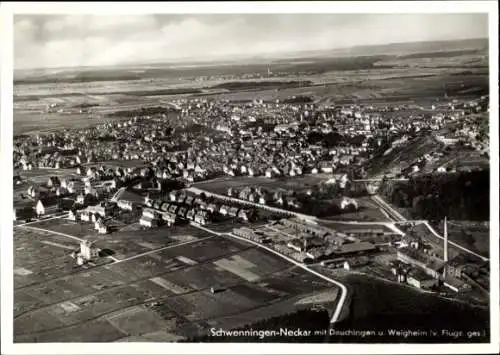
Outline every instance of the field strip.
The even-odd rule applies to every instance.
[[[144,305],[152,301],[150,298],[143,301],[137,302],[127,306],[107,312],[101,314],[94,317],[67,325],[60,326],[55,328],[20,334],[16,334],[16,336],[27,336],[35,334],[41,334],[68,328],[72,328],[96,320],[107,319],[115,314],[121,315],[122,313],[139,306]],[[133,280],[128,284],[107,288],[109,289],[94,292],[90,294],[84,295],[74,298],[58,302],[48,305],[44,305],[36,309],[24,312],[14,317],[15,319],[27,313],[36,311],[54,306],[63,303],[71,302],[82,298],[94,296],[116,288],[129,286],[131,284],[141,281],[149,280],[151,278],[144,278],[139,280]],[[207,291],[210,289],[209,287],[205,288],[194,290],[181,294],[158,298],[154,301],[162,301],[163,299],[180,297],[185,295]],[[180,314],[168,304],[164,304],[167,308],[179,317],[184,319],[187,322],[191,324],[195,324],[201,320],[191,321],[184,315]],[[290,268],[274,271],[267,274],[263,275],[264,278],[294,267],[295,266],[290,267]],[[237,285],[251,283],[246,281],[225,285],[229,288]],[[176,271],[170,271],[156,276],[158,277]],[[255,307],[255,309],[269,306],[266,303],[266,305]],[[297,297],[297,295],[283,299],[286,300],[290,298]],[[229,254],[230,255],[242,252],[240,251]],[[209,319],[211,318],[203,318],[200,320]],[[210,262],[210,259],[204,262]],[[253,310],[252,308],[247,311]]]
[[[125,310],[131,309],[148,303],[150,300],[145,301],[137,302],[127,306],[107,312],[101,314],[82,321],[67,325],[59,326],[54,328],[43,330],[36,331],[27,333],[15,334],[15,336],[29,336],[31,335],[47,333],[63,329],[67,329],[76,327],[93,321],[102,319],[107,321],[107,317],[115,313],[122,312]]]
[[[70,246],[61,244],[54,242],[44,240],[40,242],[42,243],[53,246],[58,247],[64,249],[71,250],[75,250],[75,247]]]
[[[171,270],[151,276],[139,278],[132,280],[128,283],[114,286],[74,297],[50,303],[46,303],[35,309],[27,310],[16,315],[14,319],[21,317],[25,314],[54,306],[63,302],[74,301],[86,297],[98,295],[109,291],[128,286],[134,283],[150,280],[153,277],[161,277],[180,270],[182,269]],[[80,271],[71,274],[36,283],[34,283],[15,289],[15,291],[20,291],[32,287],[62,279],[80,272],[93,271],[99,268],[108,267],[117,263],[113,263],[109,264],[105,264],[86,269],[77,269]],[[198,265],[202,265],[205,263],[209,263],[219,258],[226,258],[254,247],[252,245],[251,247],[226,254],[209,259]],[[194,290],[187,293],[197,292],[202,290]],[[186,268],[194,267],[192,266],[187,266]],[[44,300],[34,296],[42,301]]]
[[[19,291],[45,283],[63,279],[69,276],[75,275],[89,270],[94,270],[105,267],[108,267],[114,264],[120,260],[112,256],[106,256],[109,258],[117,261],[114,263],[109,263],[100,265],[87,269],[79,268],[65,275],[49,278],[41,282],[36,282],[25,285],[14,289],[15,291]],[[210,259],[205,260],[203,263],[219,258],[232,255],[236,253],[244,251],[254,247],[252,246],[246,248],[239,251],[223,255]],[[173,245],[169,245],[168,247],[172,247],[183,245],[181,244],[177,244]],[[156,249],[149,252],[155,252],[160,250]],[[195,241],[200,241],[204,239],[198,239]],[[169,272],[159,274],[163,275]],[[193,240],[189,242],[196,242]],[[213,237],[208,237],[211,238]]]
[[[144,256],[158,252],[167,249],[173,248],[179,246],[190,244],[201,241],[213,238],[216,236],[210,236],[208,237],[201,238],[194,240],[192,240],[181,243],[170,245],[160,248],[152,250],[139,254],[123,259],[121,259],[111,264],[110,264],[106,266],[111,266],[120,263],[128,261]]]
[[[21,224],[14,225],[14,229],[16,227],[21,227],[32,224],[39,223],[50,220],[61,218],[62,218],[67,214],[58,214],[56,215],[50,215],[50,217],[25,223]]]
[[[238,276],[250,282],[256,281],[256,280],[260,279],[260,276],[252,272],[247,268],[236,260],[228,258],[223,258],[225,259],[220,259],[214,262],[214,264],[229,272]]]
[[[341,295],[336,309],[331,319],[331,323],[336,323],[339,319],[343,306],[347,297],[347,289],[345,285],[322,274],[313,270],[302,264],[278,252],[273,249],[256,242],[250,240],[242,237],[239,237],[231,233],[219,233],[211,231],[211,234],[212,233],[220,235],[227,235],[234,238],[245,241],[267,250],[276,255],[313,274],[337,286],[341,289]],[[208,228],[203,227],[193,224],[196,227],[208,231],[210,231]]]
[[[58,235],[72,239],[81,242],[85,240],[68,234],[67,234],[46,229],[35,227],[23,225],[20,225],[16,227],[18,227],[35,230],[35,231],[39,231],[53,234]],[[60,217],[56,217],[54,218],[58,218]]]
[[[336,323],[339,319],[341,312],[347,296],[347,289],[345,285],[324,275],[309,268],[303,264],[296,261],[278,252],[273,249],[250,240],[235,235],[231,233],[227,234],[234,238],[247,241],[253,244],[269,251],[274,254],[279,256],[284,259],[290,262],[306,271],[311,273],[337,286],[341,289],[341,295],[335,311],[331,319],[330,323]]]

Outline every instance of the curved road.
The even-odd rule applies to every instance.
[[[307,267],[307,266],[285,255],[284,255],[273,249],[257,242],[250,240],[246,238],[237,236],[231,233],[221,233],[210,230],[210,229],[194,223],[190,223],[194,226],[198,228],[217,235],[222,236],[226,235],[252,244],[264,249],[284,259],[306,271],[331,283],[339,287],[341,291],[341,294],[335,310],[329,323],[336,323],[340,320],[340,315],[342,311],[347,298],[347,287],[341,283]]]
[[[378,195],[374,195],[372,198],[380,207],[393,217],[398,222],[408,222],[408,220],[397,211]],[[452,241],[449,240],[448,243],[453,246],[465,252],[475,256],[479,258],[484,261],[489,261],[489,258],[485,257]],[[412,221],[418,224],[424,224],[429,231],[436,237],[444,241],[444,237],[437,233],[433,227],[425,220],[420,220],[418,221]]]

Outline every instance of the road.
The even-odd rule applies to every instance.
[[[384,210],[398,222],[408,222],[410,221],[403,216],[397,211],[393,208],[379,196],[375,195],[376,196],[372,196],[373,200]],[[452,241],[448,241],[450,245],[451,245],[465,252],[480,258],[484,261],[488,261],[490,259],[483,256]],[[444,241],[444,237],[437,233],[433,227],[425,220],[421,220],[419,221],[412,221],[417,224],[421,224],[425,225],[428,230],[436,237]]]
[[[209,239],[216,237],[214,236],[210,236],[208,237],[190,240],[185,242],[177,243],[156,249],[155,249],[123,259],[116,259],[115,263],[109,264],[106,266],[111,266],[138,258],[151,254],[156,253],[163,250],[172,248],[185,245],[203,241]]]
[[[282,258],[306,271],[331,283],[335,285],[340,288],[341,292],[340,297],[333,315],[329,323],[336,323],[341,320],[340,315],[342,311],[347,298],[347,287],[341,283],[322,274],[309,268],[305,265],[287,256],[286,256],[271,248],[254,241],[241,237],[235,235],[231,233],[221,233],[213,231],[208,228],[199,225],[193,222],[192,225],[203,230],[216,235],[223,236],[223,235],[238,239],[250,243],[266,250]]]
[[[366,179],[355,179],[351,181],[358,182],[380,182],[384,179],[380,178],[370,178]],[[409,179],[407,178],[386,178],[386,180],[391,181],[409,181]]]
[[[68,215],[65,213],[55,213],[55,214],[43,216],[45,217],[41,219],[37,219],[33,221],[14,225],[14,227],[19,227],[41,222],[50,220],[65,217],[63,216]]]
[[[54,231],[46,229],[35,227],[24,225],[18,225],[17,227],[39,231],[53,234],[65,237],[80,242],[84,241],[85,240],[68,234]]]
[[[372,200],[384,211],[389,215],[389,217],[395,221],[400,222],[405,222],[409,221],[396,210],[385,201],[378,195],[372,195]]]
[[[461,250],[477,257],[484,261],[489,261],[489,258],[483,256],[460,245],[456,243],[449,240],[448,239],[448,243],[453,246]],[[424,224],[431,233],[436,237],[444,241],[444,237],[439,234],[435,230],[428,222],[429,221],[421,221],[418,223]]]
[[[315,224],[319,221],[328,223],[331,222],[358,225],[383,225],[391,229],[401,235],[405,234],[396,227],[395,222],[409,222],[424,223],[431,233],[437,237],[444,240],[429,224],[427,221],[412,221],[407,219],[379,196],[377,195],[372,196],[373,201],[391,217],[394,222],[368,222],[346,221],[323,220],[316,217],[282,209],[275,207],[268,206],[223,195],[217,194],[202,189],[191,187],[186,190],[198,194],[205,193],[206,195],[215,197],[223,200],[227,200],[238,203],[268,210],[284,214],[293,215],[299,218]],[[479,254],[456,243],[450,241],[449,243],[459,249],[470,254],[480,258],[485,261],[489,260],[489,259]]]
[[[106,265],[109,266],[120,263],[128,261],[144,256],[161,251],[167,249],[175,247],[189,244],[201,241],[215,237],[213,236],[208,237],[190,240],[185,242],[177,243],[160,248],[151,250],[150,251],[139,254],[126,258],[122,259],[118,259],[110,255],[106,257],[108,257],[114,261],[114,263]],[[50,233],[68,238],[81,242],[85,240],[69,234],[63,233],[41,228],[23,225],[19,225],[15,227],[25,228],[43,232]],[[213,234],[220,235],[222,234],[210,231]]]
[[[273,212],[296,217],[311,223],[317,224],[317,222],[332,223],[342,223],[348,225],[350,224],[355,225],[384,225],[393,230],[399,234],[403,234],[397,228],[393,222],[381,221],[372,221],[368,222],[362,221],[358,221],[328,220],[321,219],[315,216],[304,214],[280,208],[243,200],[236,198],[210,192],[209,191],[194,187],[188,187],[186,190],[196,194],[204,193],[208,196],[212,196],[219,199],[234,202],[239,204],[267,210]]]

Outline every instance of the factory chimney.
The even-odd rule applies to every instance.
[[[447,218],[445,215],[444,220],[444,262],[448,262],[448,237],[447,222]]]

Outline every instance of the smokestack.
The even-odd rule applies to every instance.
[[[447,262],[448,260],[448,239],[447,222],[447,218],[445,215],[444,220],[444,261]]]

